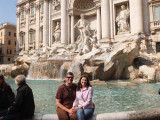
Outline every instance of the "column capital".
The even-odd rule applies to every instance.
[[[102,8],[101,7],[101,4],[97,4],[96,7],[98,9]]]
[[[96,5],[96,7],[97,9],[101,7],[101,0],[93,0],[93,1]]]
[[[40,4],[38,2],[35,6],[36,10],[39,10],[40,8]]]
[[[25,10],[26,13],[29,13],[30,9],[30,7],[26,7]]]
[[[74,16],[73,12],[69,12],[68,15],[70,16]]]
[[[101,0],[93,0],[93,3],[94,1],[97,5],[97,3],[101,3]]]

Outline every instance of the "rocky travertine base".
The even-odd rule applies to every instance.
[[[130,111],[124,112],[108,113],[99,114],[95,114],[88,120],[160,120],[160,108],[153,108],[151,109],[142,110],[136,111]],[[58,120],[58,118],[56,114],[44,114],[46,115],[39,114],[35,114],[34,118],[29,120]]]

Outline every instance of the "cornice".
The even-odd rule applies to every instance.
[[[149,2],[149,4],[158,3],[160,2],[160,0],[149,0],[148,4]]]
[[[27,3],[30,1],[28,0],[24,0],[22,1],[17,3],[16,6],[17,7],[18,7],[22,4]]]

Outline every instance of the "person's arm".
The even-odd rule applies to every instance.
[[[12,90],[10,86],[9,86],[7,91],[7,95],[8,101],[10,106],[14,104],[13,103],[15,100],[15,95]]]
[[[6,107],[7,107],[11,105],[12,105],[15,100],[15,96],[14,93],[13,93],[11,88],[10,87],[9,85],[4,91],[1,91],[0,95],[1,93],[0,100],[0,107],[3,107],[1,108]]]
[[[14,102],[13,106],[10,107],[9,111],[10,113],[14,112],[12,113],[19,111],[20,111],[20,109],[22,105],[22,103],[24,99],[24,94],[23,96],[24,92],[23,94],[24,91],[18,91],[17,96],[16,94],[15,104]]]
[[[57,107],[58,107],[67,112],[71,114],[73,113],[72,109],[69,109],[62,105],[61,103],[61,99],[56,99],[56,103]]]
[[[72,109],[74,110],[75,113],[79,109],[83,107],[82,105],[80,105],[78,106],[78,101],[80,100],[78,99],[78,91],[76,91],[76,97],[73,103],[73,106]],[[78,106],[78,107],[77,106]]]
[[[73,106],[74,108],[78,106],[78,99],[79,101],[78,96],[78,91],[76,89],[76,97],[73,103]]]

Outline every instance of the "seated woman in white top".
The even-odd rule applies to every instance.
[[[73,110],[77,112],[77,116],[78,120],[86,120],[92,116],[94,111],[94,103],[92,102],[93,90],[91,85],[90,84],[88,76],[84,75],[82,75],[78,83],[78,87],[76,91],[76,98],[73,104]]]

